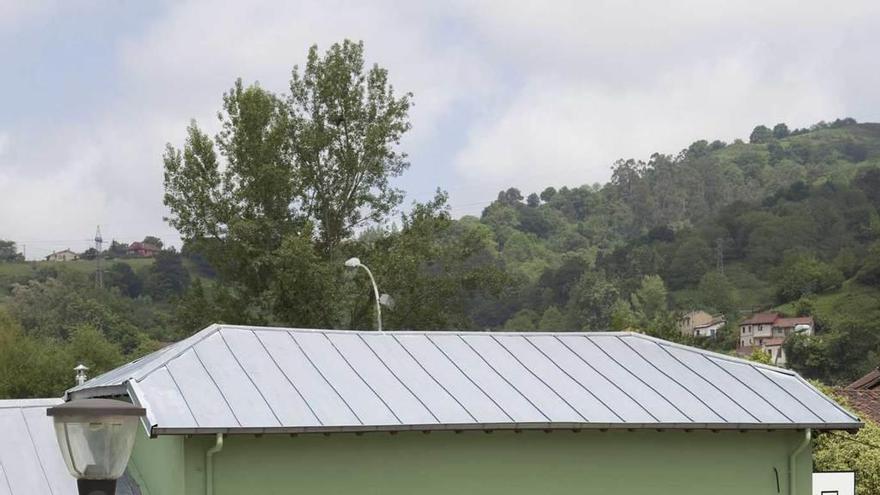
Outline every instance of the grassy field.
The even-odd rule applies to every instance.
[[[66,262],[35,261],[16,263],[0,263],[0,304],[9,296],[11,286],[16,283],[26,283],[29,279],[34,278],[41,269],[56,268],[87,274],[93,274],[96,268],[96,262],[92,260],[79,260]],[[105,269],[116,263],[124,263],[130,265],[133,270],[137,271],[152,264],[154,259],[148,258],[133,258],[127,259],[117,258],[119,259],[103,260]]]
[[[833,324],[844,319],[858,318],[867,321],[875,321],[880,320],[880,289],[864,286],[852,280],[846,282],[840,290],[831,293],[814,296],[814,314],[819,319]],[[794,303],[789,303],[776,308],[777,310],[787,314],[794,314]]]

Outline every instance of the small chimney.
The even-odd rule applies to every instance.
[[[81,363],[73,369],[76,371],[76,379],[77,385],[83,385],[88,378],[86,372],[90,369]]]

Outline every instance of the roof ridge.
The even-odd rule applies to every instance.
[[[222,329],[244,330],[251,331],[257,330],[262,331],[278,331],[312,333],[331,333],[373,335],[387,334],[402,335],[441,335],[445,334],[456,335],[531,336],[553,335],[558,336],[620,336],[634,333],[627,331],[528,331],[524,332],[516,331],[494,331],[460,330],[392,330],[380,332],[373,330],[304,328],[290,327],[243,325],[224,324],[216,324]]]
[[[222,329],[223,326],[215,323],[184,339],[156,352],[169,352],[171,348],[179,347],[175,353],[169,357],[156,360],[134,377],[134,373],[124,381],[131,381],[129,380],[141,381],[154,372],[179,357],[199,343]]]

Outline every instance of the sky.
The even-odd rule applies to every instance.
[[[647,158],[654,152],[675,153],[698,139],[745,139],[755,125],[785,122],[792,128],[846,116],[862,121],[880,121],[880,69],[875,52],[880,40],[880,3],[875,0],[652,1],[557,0],[552,2],[506,0],[425,2],[411,1],[272,1],[0,0],[0,237],[26,245],[29,260],[65,248],[84,250],[100,224],[104,238],[130,242],[152,234],[178,245],[178,234],[163,220],[162,153],[167,142],[180,147],[192,118],[208,131],[216,131],[221,98],[237,78],[285,93],[293,66],[302,63],[311,44],[324,48],[346,38],[364,41],[368,61],[388,68],[395,90],[415,93],[411,130],[400,145],[413,165],[396,184],[407,192],[406,204],[430,199],[437,187],[449,191],[453,215],[478,214],[502,189],[517,187],[527,194],[552,186],[605,182],[616,158]]]

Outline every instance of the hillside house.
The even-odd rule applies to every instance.
[[[680,319],[678,324],[680,332],[684,335],[695,337],[707,337],[714,338],[719,330],[727,323],[722,315],[714,315],[702,310],[696,310],[686,314]]]
[[[788,337],[795,333],[801,333],[812,336],[814,329],[814,321],[812,317],[798,317],[788,318],[774,312],[755,313],[740,324],[740,344],[738,350],[739,354],[750,354],[754,348],[763,349],[770,357],[773,364],[783,367],[787,362],[783,346]]]
[[[192,336],[67,391],[65,400],[93,397],[125,397],[147,410],[128,468],[142,494],[172,495],[265,493],[502,494],[540,494],[601,493],[702,495],[708,490],[717,495],[752,493],[811,493],[810,430],[858,429],[862,423],[793,372],[631,333],[563,333],[363,332],[214,325]],[[46,493],[38,491],[12,490],[12,495]]]
[[[64,249],[66,250],[52,252],[51,254],[45,257],[45,261],[54,261],[59,262],[74,261],[80,258],[79,254],[74,252],[69,249]]]
[[[129,245],[127,249],[127,253],[129,256],[144,257],[152,257],[156,255],[161,249],[159,247],[149,243],[139,242],[134,242]]]

